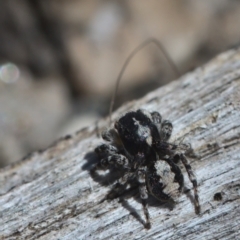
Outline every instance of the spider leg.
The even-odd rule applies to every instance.
[[[109,199],[113,199],[120,195],[121,195],[121,194],[125,189],[126,188],[130,178],[132,177],[134,173],[128,172],[124,175],[124,176],[119,179],[113,186],[111,191],[108,194],[107,198]]]
[[[102,137],[105,141],[110,142],[114,145],[118,147],[121,147],[122,146],[122,142],[118,132],[115,128],[110,128],[112,129],[108,129],[102,132]]]
[[[129,164],[128,158],[121,154],[120,154],[118,149],[114,146],[109,144],[103,144],[101,145],[95,149],[95,151],[98,155],[101,160],[100,161],[95,167],[95,169],[102,168],[108,168],[110,165],[121,166],[126,169],[128,168]]]
[[[99,146],[95,149],[96,154],[97,153],[99,157],[99,158],[103,158],[104,156],[113,154],[118,153],[118,149],[114,146],[109,144],[103,144]]]
[[[161,117],[160,113],[156,112],[152,112],[151,111],[152,121],[155,125],[157,127],[159,134],[161,130],[162,115]]]
[[[160,136],[161,140],[165,142],[167,142],[171,136],[172,132],[173,126],[171,122],[167,120],[164,120],[161,125]]]
[[[129,169],[129,162],[127,158],[123,155],[119,154],[112,154],[114,155],[110,155],[101,159],[100,162],[96,164],[95,169],[109,168],[111,166],[119,167],[119,166],[124,168],[125,169]]]
[[[147,204],[148,192],[146,186],[146,177],[145,179],[146,171],[146,167],[139,167],[139,169],[137,171],[137,177],[139,184],[139,188],[140,196],[142,200],[142,204],[144,213],[146,220],[145,228],[146,227],[148,229],[152,228],[151,227],[150,217],[148,209],[148,202]]]
[[[198,154],[196,153],[195,152],[190,143],[186,143],[180,142],[182,143],[178,144],[180,149],[183,150],[184,150],[184,155],[187,156],[191,158],[199,158]]]
[[[155,112],[151,112],[152,119],[153,123],[157,125],[160,124],[161,124],[162,120],[162,117],[159,112],[153,111]]]
[[[181,161],[183,164],[188,174],[190,180],[193,186],[194,192],[195,207],[195,211],[198,215],[200,212],[200,207],[198,191],[197,181],[194,173],[191,166],[188,161],[184,154],[180,154],[179,156]]]

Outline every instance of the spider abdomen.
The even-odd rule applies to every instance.
[[[147,184],[149,192],[155,197],[161,201],[171,201],[176,202],[180,195],[181,195],[183,187],[183,176],[179,167],[172,162],[168,162],[164,160],[157,160],[154,165],[148,173],[146,177],[147,177]]]

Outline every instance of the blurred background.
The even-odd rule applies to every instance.
[[[44,148],[63,135],[70,134],[94,122],[98,119],[108,114],[110,99],[114,89],[117,76],[124,62],[134,48],[151,36],[160,40],[182,74],[192,70],[198,66],[203,64],[220,52],[240,44],[240,1],[234,0],[133,0],[37,0],[5,0],[0,2],[0,167],[19,160],[31,151]],[[150,91],[173,80],[175,76],[162,55],[155,46],[149,45],[136,55],[124,74],[117,97],[115,108],[126,101],[138,98]]]

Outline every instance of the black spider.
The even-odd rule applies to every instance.
[[[95,151],[98,155],[100,160],[93,170],[114,166],[124,170],[124,174],[115,185],[114,188],[117,191],[123,190],[131,179],[136,178],[139,184],[139,189],[146,220],[146,229],[151,227],[149,214],[147,204],[148,192],[161,201],[170,202],[175,203],[184,190],[184,179],[181,171],[178,165],[179,161],[183,163],[188,174],[189,178],[193,185],[196,213],[200,212],[199,198],[198,195],[197,182],[191,167],[184,154],[180,151],[184,145],[176,145],[168,142],[171,135],[173,126],[171,122],[167,120],[162,120],[161,115],[157,112],[149,112],[145,110],[139,109],[140,110],[128,112],[117,121],[115,123],[114,128],[105,131],[102,135],[103,139],[111,143],[103,144],[97,147]]]

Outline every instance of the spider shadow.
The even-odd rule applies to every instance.
[[[195,199],[193,194],[191,190],[192,189],[190,189],[186,187],[185,186],[183,193],[184,194],[185,194],[188,199],[194,207],[196,215],[197,213],[197,216],[200,212],[198,211],[201,211],[201,208],[198,209],[196,205]]]
[[[98,172],[99,170],[96,171],[93,170],[95,165],[97,164],[99,160],[97,154],[93,151],[87,153],[84,157],[87,161],[82,167],[82,169],[88,171],[93,180],[98,183],[102,186],[106,186],[110,187],[110,190],[106,196],[99,201],[99,203],[106,201],[111,201],[118,198],[123,208],[124,208],[140,223],[146,228],[146,223],[139,213],[139,211],[130,204],[129,205],[128,199],[132,198],[138,203],[142,204],[142,200],[140,197],[138,187],[139,185],[136,179],[132,179],[123,187],[119,193],[113,188],[114,184],[118,182],[118,181],[125,173],[124,169],[122,171],[114,167],[106,170],[101,170],[99,171],[106,174],[99,174]],[[174,204],[161,202],[155,198],[149,195],[148,200],[148,205],[161,208],[166,208],[170,210],[174,209]]]
[[[143,217],[143,209],[140,210],[141,211],[142,210],[142,214],[140,215],[138,210],[129,204],[128,199],[132,198],[137,202],[140,204],[142,204],[142,200],[140,197],[139,191],[138,188],[138,184],[139,183],[135,182],[133,183],[132,183],[130,188],[125,191],[121,196],[117,196],[119,197],[119,201],[126,210],[128,210],[131,215],[140,223],[147,229],[149,229],[149,227],[141,216],[142,215]],[[175,204],[171,203],[162,202],[150,195],[149,195],[147,200],[148,206],[152,207],[156,207],[160,209],[167,209],[171,211],[174,208]]]
[[[115,168],[116,171],[111,171],[111,169],[107,170],[101,170],[99,171],[106,174],[100,174],[96,171],[93,170],[95,165],[97,164],[99,160],[97,155],[95,152],[91,151],[92,152],[88,152],[84,157],[87,161],[82,167],[82,170],[87,170],[94,181],[99,183],[102,186],[108,186],[112,184],[118,180],[121,176],[119,171]]]

